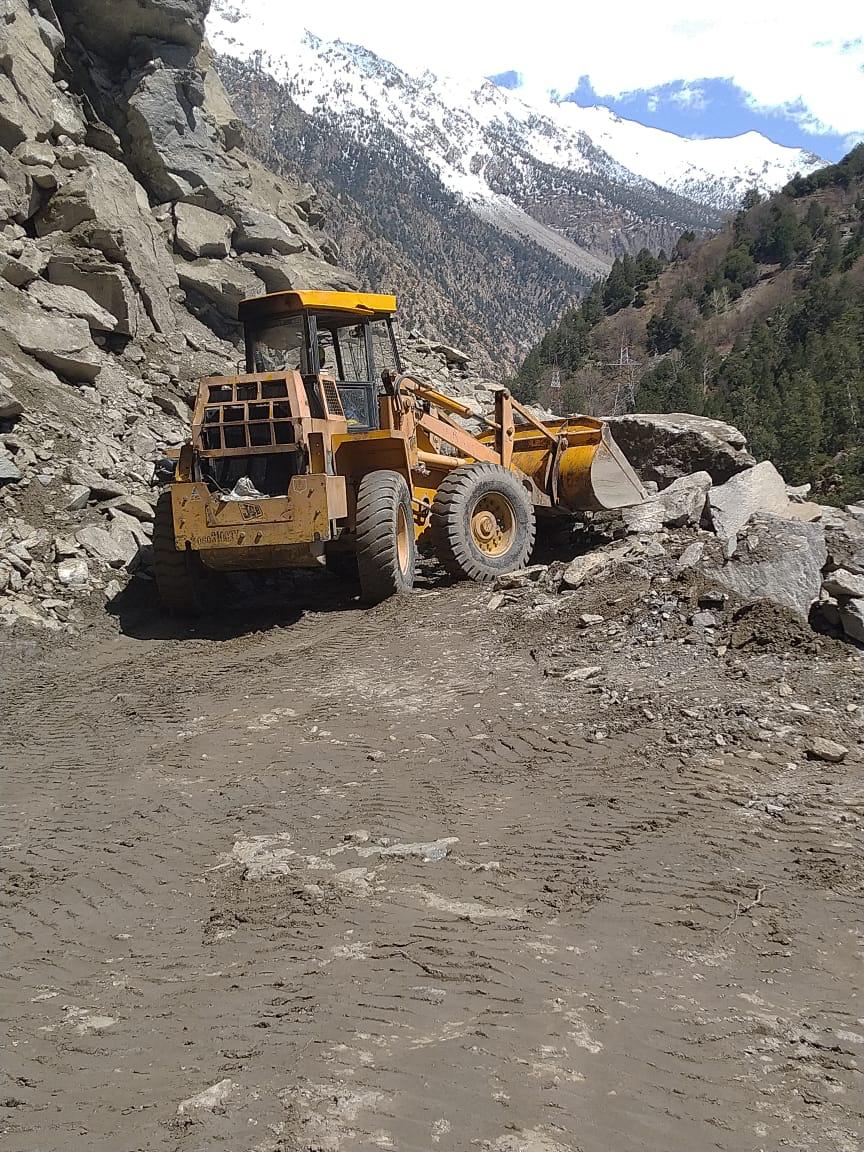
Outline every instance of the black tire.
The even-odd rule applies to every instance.
[[[203,609],[201,562],[197,556],[189,550],[181,551],[176,548],[173,517],[171,491],[165,491],[159,495],[155,512],[153,535],[153,571],[160,599],[164,607],[170,614],[180,616],[192,616],[200,614]]]
[[[393,470],[379,470],[362,477],[358,490],[356,512],[356,543],[357,563],[362,599],[369,603],[377,603],[397,594],[409,591],[413,587],[416,563],[416,547],[410,491],[404,478]]]
[[[536,533],[535,513],[529,495],[514,473],[497,464],[480,463],[451,470],[439,487],[431,510],[430,533],[434,554],[450,574],[483,583],[526,566],[533,550]]]

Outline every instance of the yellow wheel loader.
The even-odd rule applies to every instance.
[[[185,614],[200,609],[203,576],[209,571],[323,567],[358,577],[363,598],[372,603],[412,588],[419,541],[455,576],[484,582],[527,565],[533,549],[537,518],[633,505],[645,498],[643,488],[602,421],[580,416],[541,422],[505,390],[497,392],[494,415],[478,417],[466,406],[404,373],[394,330],[395,296],[361,293],[280,292],[244,301],[239,309],[245,335],[245,375],[205,378],[198,387],[190,439],[174,456],[173,477],[158,501],[153,540],[155,578],[166,609]],[[479,432],[465,430],[471,419]]]

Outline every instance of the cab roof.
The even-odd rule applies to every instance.
[[[242,322],[287,318],[307,311],[324,317],[331,322],[351,324],[362,318],[387,317],[397,310],[396,296],[391,295],[349,292],[305,291],[285,291],[247,299],[239,304],[239,317]]]

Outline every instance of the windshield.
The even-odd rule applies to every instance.
[[[301,317],[294,317],[286,320],[282,319],[258,328],[253,335],[253,370],[257,372],[275,372],[297,370],[304,373],[309,370],[306,364],[304,332]]]

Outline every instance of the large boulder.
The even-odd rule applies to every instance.
[[[106,333],[115,331],[117,324],[117,318],[103,308],[85,292],[73,287],[53,284],[45,280],[40,279],[33,282],[28,291],[28,295],[39,303],[43,308],[83,319],[87,322],[92,331]]]
[[[790,501],[783,478],[771,462],[765,461],[734,476],[724,484],[712,487],[708,493],[708,511],[716,534],[723,539],[733,539],[756,513],[767,513],[792,519],[810,520],[819,518],[821,511],[817,505]]]
[[[723,422],[683,413],[658,414],[636,413],[607,418],[616,442],[644,481],[655,481],[661,488],[683,476],[702,471],[708,472],[715,484],[720,484],[756,463],[746,448],[746,439],[739,430]]]
[[[68,33],[73,34],[91,53],[123,65],[129,56],[133,41],[144,38],[187,47],[190,57],[198,50],[204,35],[204,20],[210,5],[207,0],[129,0],[54,0],[54,5]]]
[[[45,278],[53,284],[67,286],[85,293],[116,320],[115,331],[119,334],[140,338],[152,333],[152,325],[128,276],[121,266],[112,263],[97,252],[58,243],[49,252]]]
[[[359,282],[353,274],[340,267],[329,263],[305,251],[294,255],[284,257],[281,262],[286,276],[290,283],[291,288],[296,290],[313,289],[338,291],[347,290],[358,290]]]
[[[840,512],[836,521],[826,528],[830,567],[835,568],[842,568],[857,574],[864,574],[864,521]]]
[[[139,76],[126,101],[126,128],[132,159],[154,197],[163,202],[195,198],[206,208],[221,212],[233,201],[238,187],[244,183],[245,171],[239,159],[226,153],[216,126],[202,109],[204,95],[203,76],[195,69],[170,67],[156,61],[156,66]]]
[[[22,224],[30,219],[38,204],[38,192],[28,171],[0,147],[0,227],[8,221]],[[2,84],[0,84],[0,110],[3,106]]]
[[[229,254],[234,223],[231,218],[191,204],[178,203],[174,210],[176,234],[175,243],[177,250],[190,259],[207,258],[224,258]]]
[[[89,149],[81,149],[87,162],[68,177],[35,220],[39,236],[47,236],[56,232],[73,233],[76,240],[100,251],[108,261],[122,264],[139,293],[156,328],[164,333],[174,331],[175,323],[168,292],[178,281],[158,224],[152,214],[146,193],[123,165],[109,156]]]
[[[864,599],[853,599],[839,607],[839,618],[846,636],[864,645]]]
[[[637,505],[622,510],[623,521],[630,533],[657,533],[665,526],[683,527],[699,525],[705,508],[706,496],[712,484],[711,476],[706,472],[698,472],[693,475],[679,478],[666,488]]]
[[[822,582],[822,571],[827,559],[825,532],[822,525],[791,520],[769,514],[757,514],[750,520],[747,536],[740,541],[732,558],[721,567],[706,572],[716,582],[745,599],[765,599],[786,607],[805,619],[819,595]]]
[[[186,261],[178,257],[176,263],[178,275],[183,288],[201,296],[214,306],[218,312],[230,319],[236,320],[238,316],[238,305],[244,299],[265,294],[266,290],[264,283],[250,271],[235,261],[221,260],[206,260]]]
[[[0,373],[0,420],[7,421],[11,421],[15,420],[23,414],[24,409],[22,404],[13,394],[10,389],[11,382],[4,376]]]
[[[54,87],[55,52],[45,40],[40,29],[40,17],[31,11],[25,0],[4,0],[0,14],[2,33],[2,67],[0,71],[0,146],[10,152],[24,140],[43,140],[51,136],[55,126],[55,109],[69,100]]]
[[[241,210],[234,238],[234,245],[238,252],[253,252],[262,255],[289,255],[301,252],[306,248],[303,239],[291,231],[287,225],[273,215],[250,207],[246,207]]]
[[[89,324],[84,320],[45,311],[23,293],[8,288],[0,292],[0,328],[9,334],[22,350],[66,380],[81,383],[93,383],[102,369],[102,356],[92,339]]]

